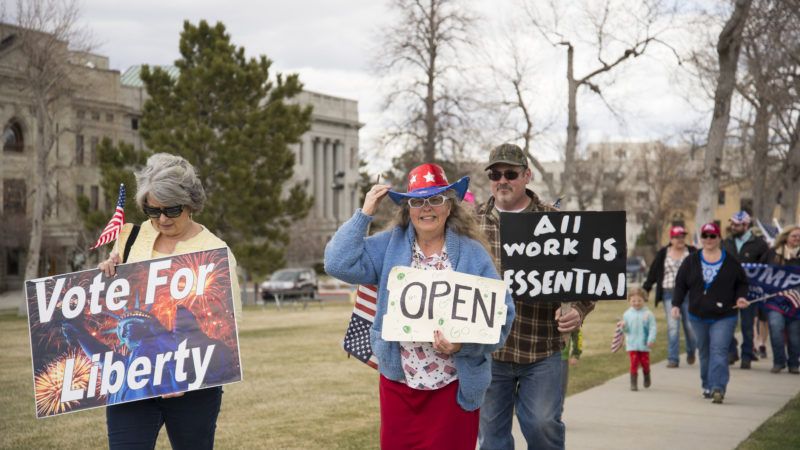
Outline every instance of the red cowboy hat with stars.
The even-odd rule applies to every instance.
[[[450,189],[454,190],[459,201],[463,199],[468,188],[469,180],[468,176],[463,177],[454,183],[449,184],[443,169],[437,164],[426,163],[418,166],[409,172],[407,180],[408,182],[408,188],[406,193],[394,191],[389,191],[388,195],[396,204],[400,204],[405,200],[409,198],[425,198],[440,194]]]

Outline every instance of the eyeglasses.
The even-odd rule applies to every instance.
[[[517,171],[513,170],[508,170],[502,171],[492,170],[486,174],[491,181],[499,181],[503,176],[509,181],[515,180],[519,177],[521,173]]]
[[[408,205],[412,208],[422,208],[426,203],[432,207],[437,207],[443,205],[448,198],[443,195],[437,195],[426,198],[408,198]]]
[[[144,213],[149,217],[154,219],[158,219],[162,214],[169,218],[176,218],[180,216],[183,210],[184,205],[170,206],[172,207],[157,208],[144,204],[143,209]]]
[[[716,234],[715,234],[702,233],[701,236],[702,239],[715,239],[719,236]]]

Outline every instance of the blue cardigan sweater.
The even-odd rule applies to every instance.
[[[383,317],[386,313],[388,297],[387,283],[390,270],[396,266],[411,266],[412,248],[415,237],[413,225],[404,229],[399,227],[366,238],[367,228],[372,219],[358,208],[353,217],[340,227],[326,247],[324,259],[325,269],[328,274],[347,282],[357,284],[372,284],[378,286],[378,298],[376,315],[370,334],[372,350],[378,359],[381,374],[391,380],[400,381],[405,379],[401,361],[399,342],[386,342],[381,337]],[[507,311],[506,321],[501,330],[500,341],[494,345],[464,343],[460,350],[453,355],[459,381],[458,404],[468,412],[480,407],[491,380],[491,352],[503,346],[508,335],[515,313],[511,295],[507,294],[505,300]],[[446,251],[455,271],[490,278],[499,279],[491,257],[480,243],[456,233],[448,227],[445,238]]]

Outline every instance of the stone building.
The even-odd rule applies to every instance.
[[[76,198],[87,196],[91,209],[112,211],[113,205],[106,205],[101,191],[96,146],[106,136],[115,143],[126,142],[138,149],[145,148],[139,132],[139,122],[146,95],[139,77],[140,66],[130,68],[123,74],[109,68],[109,57],[88,53],[65,52],[82,82],[79,88],[57,112],[55,122],[58,137],[48,159],[51,175],[47,187],[50,206],[45,221],[40,274],[58,274],[92,266],[99,253],[85,251],[97,236],[86,236],[79,215]],[[293,265],[311,265],[321,261],[325,244],[340,223],[348,218],[358,206],[359,129],[357,101],[305,91],[295,101],[313,106],[312,125],[299,144],[292,146],[296,156],[294,180],[304,184],[317,201],[307,219],[291,229],[294,240],[286,261]],[[21,88],[21,54],[14,39],[15,27],[0,23],[0,146],[0,184],[0,291],[22,287],[25,267],[25,254],[29,237],[32,206],[30,181],[33,166],[36,122],[31,109],[31,100]]]

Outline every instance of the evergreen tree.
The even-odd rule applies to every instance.
[[[302,134],[310,128],[311,108],[287,103],[303,89],[297,75],[270,77],[271,61],[264,56],[247,59],[244,48],[233,46],[222,22],[212,27],[203,20],[196,26],[186,21],[180,39],[180,58],[175,63],[180,73],[175,80],[159,68],[143,67],[142,78],[150,99],[145,103],[141,126],[142,137],[150,151],[181,155],[194,165],[206,191],[207,199],[204,210],[194,218],[228,243],[242,267],[256,277],[283,267],[288,225],[306,215],[312,203],[301,184],[285,188],[293,174],[294,156],[288,145],[298,142]]]
[[[97,147],[101,179],[100,185],[103,193],[104,205],[109,205],[110,208],[101,207],[93,211],[90,207],[89,197],[83,196],[77,199],[79,209],[86,229],[90,236],[96,238],[107,224],[111,216],[119,194],[119,184],[125,184],[127,193],[124,209],[125,213],[125,222],[139,224],[147,218],[135,203],[136,186],[134,172],[142,168],[151,153],[147,151],[136,151],[132,145],[122,142],[115,146],[108,138],[104,138]]]

